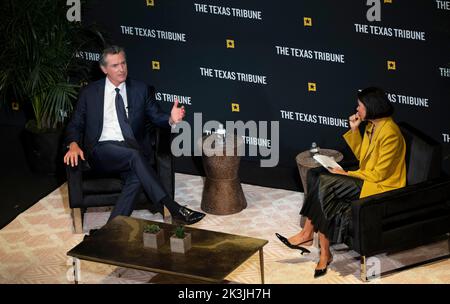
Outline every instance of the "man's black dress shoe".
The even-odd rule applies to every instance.
[[[205,217],[205,213],[195,211],[183,206],[181,206],[177,212],[171,215],[173,220],[176,222],[186,225],[190,225],[195,223],[198,222]]]
[[[291,249],[297,249],[301,251],[301,255],[303,255],[305,253],[309,253],[311,252],[307,249],[299,245],[312,241],[312,239],[310,240],[305,241],[295,245],[290,243],[287,238],[277,233],[275,233],[275,234],[280,241],[284,244]]]

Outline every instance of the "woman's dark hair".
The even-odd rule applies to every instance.
[[[365,119],[376,119],[381,118],[388,117],[392,115],[394,111],[394,109],[385,92],[381,88],[373,87],[369,87],[358,92],[358,99],[363,103],[366,108],[366,115]]]

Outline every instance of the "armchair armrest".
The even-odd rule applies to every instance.
[[[353,233],[352,245],[353,249],[363,255],[373,251],[384,246],[386,241],[383,237],[383,233],[387,230],[396,228],[399,224],[407,225],[408,223],[412,225],[417,224],[414,220],[419,221],[420,217],[438,213],[447,208],[450,215],[450,178],[439,178],[437,179],[428,181],[387,192],[360,199],[352,202],[352,223]],[[443,216],[447,216],[444,211]]]
[[[66,165],[66,169],[68,188],[69,202],[70,208],[79,208],[83,207],[82,178],[83,171],[88,170],[89,165],[87,161],[80,160],[78,166],[74,166]]]
[[[413,185],[363,198],[352,202],[353,209],[357,209],[362,210],[371,206],[381,204],[386,207],[391,207],[386,209],[385,215],[393,215],[395,212],[402,211],[409,209],[413,209],[425,204],[429,205],[431,200],[439,201],[441,200],[450,198],[450,178],[446,177],[442,177],[433,180],[427,181]],[[412,199],[407,201],[405,204],[405,199]],[[433,197],[429,196],[433,193]]]

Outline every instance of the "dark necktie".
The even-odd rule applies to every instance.
[[[120,88],[115,88],[116,93],[115,102],[116,110],[119,123],[120,127],[126,143],[131,147],[137,149],[141,148],[140,147],[135,138],[131,127],[128,120],[125,110],[124,103],[122,97],[119,92],[120,92]]]

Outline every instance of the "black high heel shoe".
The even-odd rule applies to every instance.
[[[324,267],[326,268],[320,269],[315,269],[314,272],[314,278],[317,278],[323,276],[327,273],[327,269],[330,264],[333,260],[333,258],[331,255],[331,259],[329,259],[326,266]]]
[[[295,245],[290,243],[287,238],[277,233],[275,233],[275,234],[280,241],[285,245],[291,249],[297,249],[301,251],[301,255],[303,255],[305,253],[309,253],[311,252],[307,249],[299,245],[312,241],[313,239],[308,240]]]

